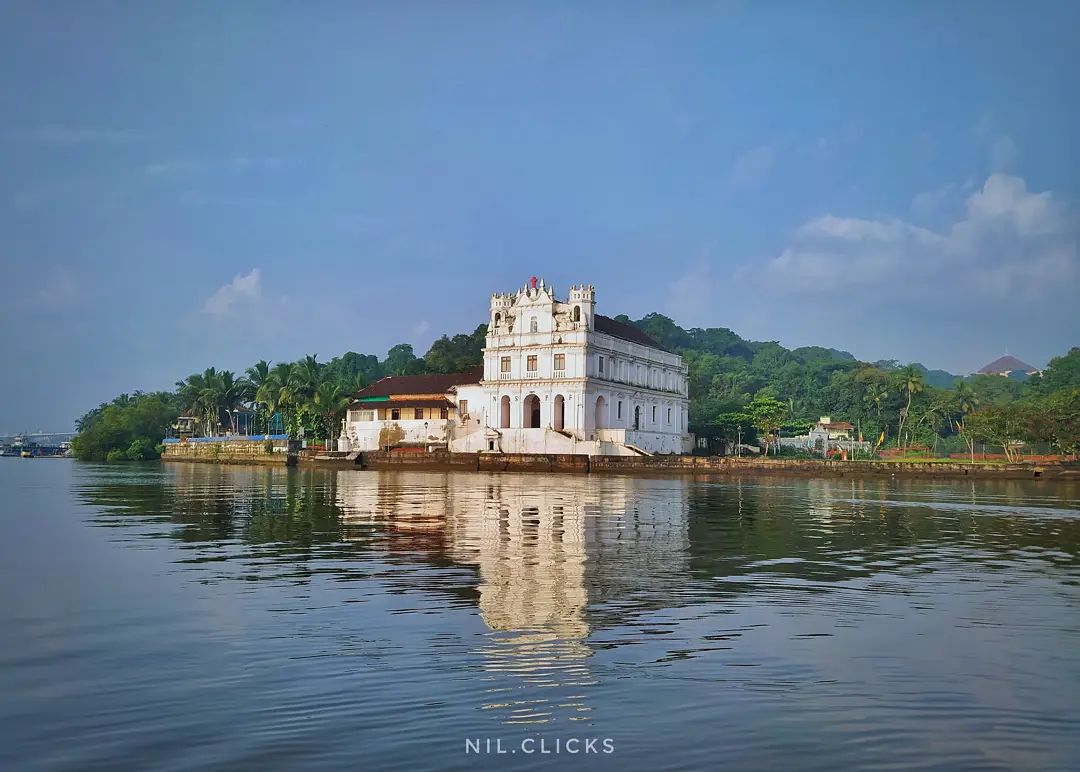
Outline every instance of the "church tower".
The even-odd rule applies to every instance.
[[[593,285],[572,285],[569,290],[567,304],[571,306],[571,320],[582,325],[587,329],[595,329],[594,323],[595,309],[595,290]]]

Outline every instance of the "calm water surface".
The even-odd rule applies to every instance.
[[[2,459],[0,468],[0,769],[442,769],[555,767],[641,769],[1080,769],[1080,505],[1077,486],[1044,482],[933,482],[723,478],[709,480],[297,470],[200,465],[92,466],[57,460]],[[506,754],[466,753],[470,738],[495,751],[497,739]],[[575,737],[579,754],[548,753]],[[591,737],[600,753],[583,753]]]

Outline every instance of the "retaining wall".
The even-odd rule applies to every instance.
[[[269,440],[271,452],[267,453],[267,441],[253,440],[228,440],[220,442],[180,442],[166,445],[162,459],[168,461],[188,461],[230,464],[264,464],[285,466],[286,462],[288,441],[282,440]]]
[[[825,477],[984,478],[1007,479],[1059,479],[1080,481],[1080,462],[1054,462],[1011,464],[977,463],[808,460],[698,456],[594,456],[559,454],[519,454],[457,453],[441,450],[427,453],[365,452],[354,460],[338,457],[302,455],[302,461],[315,466],[380,469],[425,469],[500,472],[663,474],[774,474]],[[264,441],[231,440],[222,442],[180,443],[165,446],[164,460],[221,463],[286,465],[287,441],[272,441],[272,451],[267,453]]]

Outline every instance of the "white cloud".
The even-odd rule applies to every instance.
[[[981,190],[977,191],[967,199],[968,222],[972,227],[981,228],[993,223],[1003,224],[1012,228],[1023,237],[1054,233],[1064,227],[1064,209],[1060,202],[1055,201],[1051,192],[1029,193],[1024,179],[1003,174],[994,174],[989,177]]]
[[[1055,295],[1075,293],[1080,275],[1075,220],[1068,217],[1063,204],[1049,192],[1031,193],[1022,178],[996,173],[968,198],[963,216],[942,231],[924,228],[898,218],[869,219],[824,215],[797,228],[788,247],[754,273],[763,291],[789,296],[844,298],[845,303],[873,302],[882,295],[941,299],[957,305],[1047,300]]]
[[[921,216],[928,216],[936,213],[958,192],[958,186],[954,183],[948,183],[932,190],[923,192],[913,197],[911,204],[911,208],[914,213]]]
[[[203,306],[204,313],[217,317],[227,316],[242,307],[258,302],[262,298],[261,269],[255,268],[245,275],[238,275],[230,282],[218,288],[205,302]]]
[[[752,187],[761,183],[769,173],[776,159],[776,151],[771,145],[761,145],[745,152],[736,159],[730,175],[730,181],[733,186],[740,188]]]

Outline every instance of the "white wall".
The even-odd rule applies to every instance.
[[[348,422],[349,451],[372,451],[380,449],[380,432],[385,428],[400,428],[404,433],[404,437],[396,445],[425,445],[446,443],[448,436],[447,429],[449,421],[440,419],[430,420],[415,420]]]

